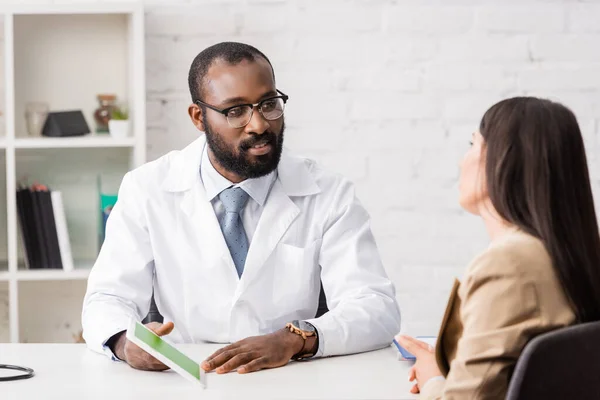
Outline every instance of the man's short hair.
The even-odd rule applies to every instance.
[[[209,69],[214,62],[218,60],[222,60],[232,65],[236,65],[244,60],[253,61],[258,57],[265,59],[271,67],[274,77],[274,72],[270,61],[263,53],[254,47],[246,44],[235,42],[222,42],[207,48],[198,54],[193,61],[189,71],[188,82],[192,101],[201,100],[204,94],[204,79]]]

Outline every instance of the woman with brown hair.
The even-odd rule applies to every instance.
[[[399,337],[399,343],[418,359],[411,370],[409,379],[417,381],[411,392],[420,392],[423,399],[505,398],[513,369],[525,345],[536,335],[573,324],[600,320],[600,240],[582,135],[574,114],[563,105],[547,100],[529,97],[518,97],[499,102],[486,112],[461,165],[460,203],[465,210],[482,218],[491,239],[489,247],[471,262],[461,283],[455,282],[440,331],[435,351],[427,344],[406,336]]]

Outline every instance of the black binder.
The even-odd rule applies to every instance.
[[[62,269],[62,264],[56,226],[50,191],[39,191],[41,201],[42,211],[44,222],[44,232],[49,261],[47,268]]]
[[[22,188],[17,193],[17,206],[20,226],[25,249],[25,255],[29,268],[34,269],[42,268],[40,257],[40,253],[38,240],[34,218],[34,209],[32,193],[28,188]]]
[[[49,268],[50,264],[50,260],[47,243],[44,225],[45,225],[45,221],[42,209],[41,191],[35,190],[32,192],[35,233],[38,239],[38,247],[40,262],[39,268]]]
[[[32,269],[48,268],[59,269],[63,268],[56,224],[52,202],[51,192],[47,189],[35,190],[24,188],[17,191],[17,202],[19,222],[20,223],[28,266]]]

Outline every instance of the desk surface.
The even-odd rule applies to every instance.
[[[106,357],[87,350],[85,345],[67,344],[0,344],[0,363],[26,366],[34,369],[37,375],[29,380],[0,382],[0,391],[2,400],[41,399],[100,399],[104,400],[127,399],[161,400],[176,399],[237,399],[241,400],[254,399],[412,399],[417,397],[409,393],[410,385],[407,379],[410,362],[397,360],[397,351],[392,347],[368,353],[291,363],[285,367],[243,375],[233,373],[222,375],[211,373],[207,375],[207,389],[202,389],[171,371],[161,372],[137,371],[123,363],[112,362]],[[221,346],[212,344],[180,345],[183,351],[196,360],[202,360]],[[9,375],[1,371],[2,376]]]

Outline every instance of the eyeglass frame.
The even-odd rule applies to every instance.
[[[253,113],[255,108],[258,108],[259,112],[263,118],[268,121],[273,121],[279,119],[284,114],[286,102],[290,97],[278,89],[275,90],[279,93],[279,95],[270,97],[253,104],[252,103],[240,104],[225,108],[226,109],[220,109],[204,102],[200,100],[195,100],[194,102],[195,104],[204,106],[225,116],[229,125],[233,128],[239,129],[244,127],[248,125],[252,119]],[[281,98],[284,104],[284,108],[282,114],[277,118],[271,120],[266,118],[263,114],[260,106],[265,102],[277,98]],[[229,122],[228,116],[228,112],[235,108],[249,106],[251,107],[251,113],[247,123],[239,127],[233,127]]]

